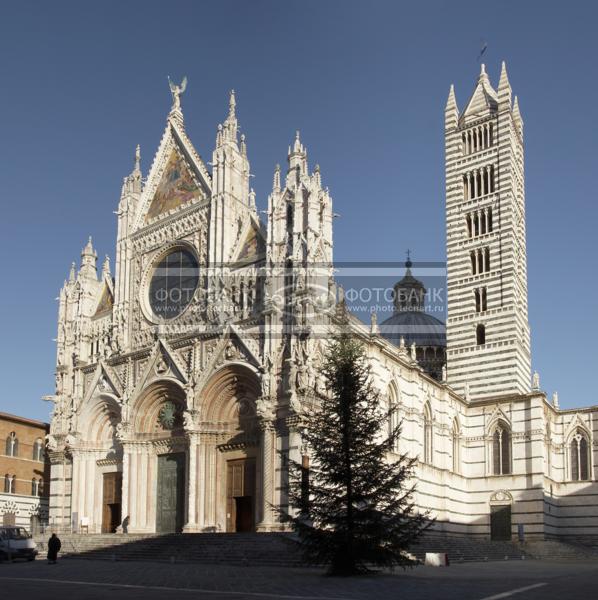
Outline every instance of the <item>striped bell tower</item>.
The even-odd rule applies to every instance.
[[[472,400],[501,395],[526,393],[530,391],[531,364],[528,316],[524,175],[523,126],[516,97],[514,103],[505,65],[503,61],[498,89],[493,89],[483,64],[474,92],[461,114],[458,108],[452,85],[445,110],[445,155],[447,247],[447,381],[452,387]]]

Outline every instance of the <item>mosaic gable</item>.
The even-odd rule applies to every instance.
[[[201,192],[185,162],[179,155],[177,151],[173,149],[169,158],[163,175],[157,188],[150,206],[145,218],[146,223],[160,215],[200,197]]]

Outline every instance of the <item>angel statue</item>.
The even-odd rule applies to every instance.
[[[182,81],[180,85],[177,85],[171,81],[170,77],[168,76],[169,87],[173,97],[173,103],[172,110],[180,110],[181,107],[180,102],[180,95],[184,93],[187,85],[187,77],[185,76]]]

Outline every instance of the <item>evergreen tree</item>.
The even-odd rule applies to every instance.
[[[400,425],[390,431],[390,409],[383,407],[379,395],[372,386],[370,372],[362,344],[351,335],[346,324],[332,340],[322,369],[326,391],[317,397],[313,407],[306,411],[304,439],[311,451],[311,466],[290,461],[289,504],[296,512],[284,516],[298,533],[304,557],[307,563],[328,565],[330,574],[347,575],[367,572],[373,567],[411,566],[415,561],[407,556],[406,550],[430,524],[428,515],[415,512],[412,498],[415,486],[409,482],[415,460],[404,455],[390,463],[388,453],[392,451],[400,434]]]

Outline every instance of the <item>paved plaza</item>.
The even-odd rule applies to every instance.
[[[233,600],[288,599],[346,600],[389,598],[416,600],[496,600],[513,597],[527,600],[578,599],[593,597],[598,573],[598,561],[578,563],[569,562],[513,561],[454,565],[447,568],[420,567],[407,571],[356,578],[329,578],[317,570],[301,569],[139,562],[118,562],[65,559],[54,565],[47,565],[42,559],[32,563],[0,563],[0,587],[3,597],[24,600],[43,598],[64,598],[75,597],[79,600],[91,600],[109,597],[113,600],[143,598],[147,600],[164,600],[188,598]]]

